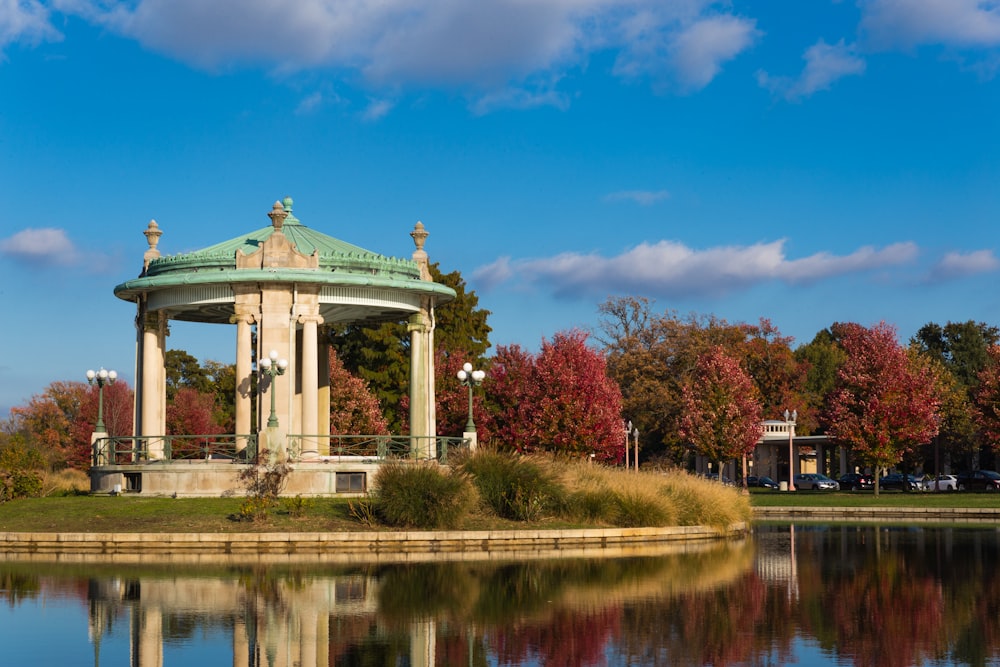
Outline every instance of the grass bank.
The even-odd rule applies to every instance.
[[[720,528],[751,519],[750,499],[738,490],[683,473],[630,472],[567,460],[527,458],[511,467],[505,458],[493,456],[457,465],[453,471],[467,488],[452,497],[468,501],[469,509],[447,527],[459,530],[518,530],[620,527],[705,526]],[[374,509],[396,506],[403,518],[392,525],[365,520],[356,511],[362,499],[327,498],[281,499],[262,521],[248,521],[241,511],[245,497],[218,498],[160,498],[132,496],[95,496],[69,491],[41,498],[26,498],[0,504],[0,532],[223,533],[373,531],[432,528],[415,521],[427,513],[426,502],[440,502],[441,480],[416,479],[404,475],[395,482],[383,478],[384,488],[367,500],[373,509],[366,517],[373,520],[380,514]]]
[[[787,492],[753,489],[750,494],[751,505],[757,507],[909,507],[933,509],[940,508],[1000,508],[1000,494],[992,493],[950,492],[916,492],[882,491],[877,498],[873,492],[846,491],[842,492],[804,491]]]

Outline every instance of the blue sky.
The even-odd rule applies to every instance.
[[[430,233],[426,249],[445,271],[459,270],[491,313],[492,342],[534,348],[560,330],[595,327],[598,305],[612,295],[646,296],[658,311],[710,314],[735,322],[766,317],[801,344],[835,321],[891,322],[905,341],[924,323],[975,320],[1000,325],[1000,298],[995,287],[1000,261],[1000,4],[993,0],[879,0],[794,2],[677,0],[132,0],[0,0],[0,350],[0,417],[56,380],[82,380],[87,368],[113,367],[131,384],[134,360],[133,307],[113,297],[113,286],[139,274],[148,220],[157,219],[164,254],[196,250],[266,225],[273,201],[292,195],[297,218],[320,231],[385,255],[410,256],[412,224],[421,219]],[[231,328],[174,324],[167,344],[203,359],[233,362],[235,332]]]

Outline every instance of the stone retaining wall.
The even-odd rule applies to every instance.
[[[817,507],[801,506],[799,507],[755,507],[753,511],[755,520],[764,520],[787,521],[791,520],[843,522],[878,521],[972,523],[1000,523],[1000,508],[927,508],[905,507]]]
[[[700,544],[710,544],[724,538],[745,536],[749,529],[746,523],[738,523],[723,531],[703,526],[658,528],[476,531],[414,531],[277,533],[0,533],[0,560],[23,560],[26,556],[41,559],[63,559],[71,555],[83,557],[74,560],[111,560],[121,562],[140,562],[153,556],[160,562],[165,555],[182,560],[197,560],[203,556],[223,556],[254,560],[269,555],[284,560],[291,556],[311,562],[404,561],[435,560],[439,555],[451,559],[474,560],[532,557],[614,555],[641,555],[647,551],[670,552],[691,550]]]

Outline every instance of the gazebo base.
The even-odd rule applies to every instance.
[[[246,488],[239,478],[240,473],[248,469],[248,465],[224,459],[216,460],[208,459],[117,465],[93,466],[90,471],[91,494],[124,494],[154,497],[224,497],[246,495]],[[351,496],[361,495],[367,491],[380,462],[376,457],[337,456],[288,463],[289,469],[281,495],[310,497]]]

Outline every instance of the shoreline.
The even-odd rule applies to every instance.
[[[737,523],[724,530],[701,526],[646,528],[555,529],[475,531],[404,531],[233,533],[58,533],[0,532],[0,559],[47,558],[73,555],[103,560],[136,561],[148,555],[184,556],[194,560],[204,557],[230,557],[244,559],[256,556],[272,556],[279,559],[300,558],[313,562],[354,562],[359,560],[402,561],[445,559],[478,560],[518,557],[637,555],[649,550],[686,551],[691,547],[746,536],[749,532],[749,524]]]

